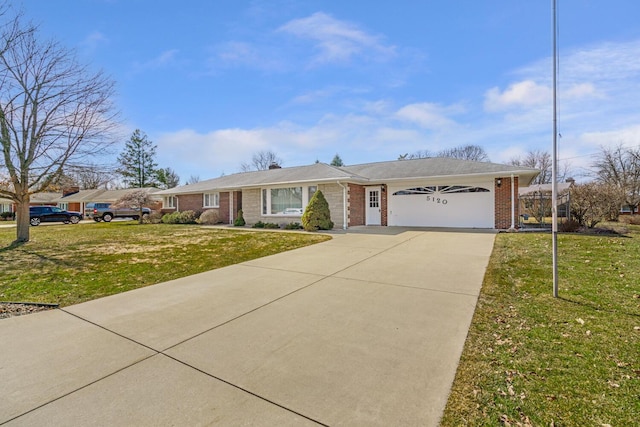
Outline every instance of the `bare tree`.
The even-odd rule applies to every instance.
[[[552,183],[552,157],[549,152],[540,150],[529,150],[524,157],[515,157],[508,162],[512,165],[538,169],[542,172],[532,181],[531,185],[544,184]]]
[[[145,207],[152,207],[156,202],[151,196],[148,189],[142,189],[142,188],[128,193],[116,201],[112,206],[115,208],[123,208],[138,209],[139,211],[138,220],[141,225],[146,218],[143,209]]]
[[[198,175],[190,175],[189,179],[186,182],[187,185],[190,185],[195,184],[201,181],[200,176]]]
[[[74,179],[76,184],[83,190],[94,189],[106,187],[113,181],[114,177],[113,173],[109,168],[97,165],[90,165],[76,166],[70,169],[69,173]]]
[[[489,157],[485,150],[481,146],[468,144],[470,145],[463,145],[461,146],[443,150],[438,153],[438,157],[447,157],[459,159],[464,160],[468,160],[482,162],[489,162]]]
[[[112,109],[113,82],[101,73],[92,73],[85,67],[78,64],[72,53],[53,41],[43,42],[37,39],[37,32],[35,28],[23,25],[18,14],[0,29],[0,140],[4,167],[10,180],[9,188],[0,188],[0,196],[12,199],[17,205],[17,242],[29,241],[29,205],[31,195],[43,191],[59,180],[65,169],[75,161],[81,161],[100,152],[113,141],[110,137],[115,124],[115,114]]]
[[[622,193],[624,197],[622,204],[629,206],[633,215],[633,213],[640,203],[640,148],[627,148],[619,145],[613,148],[609,148],[601,147],[601,151],[593,164],[595,174],[598,181],[618,188]]]
[[[428,150],[419,150],[411,154],[407,153],[399,156],[397,160],[407,160],[437,157],[447,157],[465,160],[488,162],[489,158],[487,153],[481,146],[468,144],[470,145],[461,145],[461,146],[448,149],[444,149],[436,153],[434,153]]]
[[[617,217],[623,197],[623,193],[615,186],[608,184],[593,182],[576,185],[571,189],[571,216],[581,225],[592,228],[600,222],[610,218],[613,214]]]
[[[253,155],[251,163],[242,163],[240,167],[241,172],[246,172],[254,170],[265,170],[269,169],[273,165],[282,166],[283,161],[278,156],[274,151],[269,150],[267,151],[259,151]]]

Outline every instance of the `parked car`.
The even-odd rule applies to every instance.
[[[60,208],[52,206],[32,206],[30,209],[30,223],[32,226],[36,226],[43,222],[59,222],[77,224],[83,218],[80,212],[72,212],[60,209]]]
[[[114,218],[131,218],[138,221],[140,214],[140,208],[113,208],[110,203],[88,203],[85,207],[85,216],[92,219],[97,222],[102,221],[109,222]],[[143,218],[152,212],[149,208],[142,208]]]

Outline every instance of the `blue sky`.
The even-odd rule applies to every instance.
[[[41,32],[78,51],[79,60],[108,73],[117,83],[117,105],[122,113],[123,141],[138,127],[158,145],[157,159],[160,166],[174,168],[184,181],[193,174],[205,179],[235,172],[259,150],[273,150],[283,159],[283,166],[309,165],[317,160],[329,163],[337,152],[346,164],[394,160],[401,154],[424,150],[436,151],[465,144],[481,145],[493,162],[505,162],[532,149],[552,150],[551,77],[551,0],[366,1],[272,0],[267,1],[63,0],[23,0],[25,15],[40,25]],[[568,160],[575,176],[583,174],[602,144],[640,146],[640,2],[634,0],[559,0],[560,35],[559,114],[559,158]]]

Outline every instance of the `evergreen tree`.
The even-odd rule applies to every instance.
[[[130,188],[136,188],[153,187],[157,186],[157,173],[155,159],[156,146],[148,139],[146,134],[137,128],[127,142],[123,151],[118,157],[118,161],[120,165],[118,172],[123,178],[125,185]]]
[[[329,165],[339,167],[344,166],[344,164],[340,156],[336,152],[336,154]]]
[[[306,231],[329,230],[333,228],[334,224],[330,218],[330,212],[328,204],[322,192],[318,189],[314,194],[306,208],[304,213],[301,218],[303,227]]]
[[[158,183],[160,188],[167,189],[173,188],[179,185],[180,178],[178,174],[170,168],[168,167],[166,168],[160,168],[156,170],[156,179]]]

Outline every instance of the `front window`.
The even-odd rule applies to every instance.
[[[271,199],[270,207],[271,214],[302,214],[302,187],[291,187],[289,188],[281,188],[271,189],[270,193]]]
[[[309,200],[309,193],[313,194],[311,188],[313,187],[286,187],[282,188],[276,188],[262,189],[262,215],[269,215],[302,216],[305,207]]]
[[[163,200],[163,207],[166,208],[176,208],[176,198],[173,196],[165,196]]]
[[[63,210],[68,210],[68,203],[58,203],[58,207]]]
[[[203,195],[203,207],[211,207],[215,208],[219,207],[219,193],[209,193]]]

